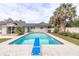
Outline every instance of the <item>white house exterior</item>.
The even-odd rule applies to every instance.
[[[30,31],[28,31],[28,28],[25,28],[25,32],[48,32],[48,28],[44,27],[43,28],[37,27],[33,28],[30,28]]]
[[[18,21],[14,21],[10,19],[4,21],[0,21],[0,34],[4,35],[9,34],[15,34],[15,30],[17,26],[21,26],[21,27],[25,26],[25,22],[21,21],[22,20]]]
[[[48,25],[49,24],[45,23],[41,22],[43,23],[30,23],[26,24],[26,32],[48,32]]]
[[[9,34],[15,34],[15,30],[17,26],[19,26],[24,27],[24,31],[27,32],[48,32],[48,24],[43,22],[41,23],[24,23],[26,22],[19,20],[21,21],[14,21],[10,19],[4,21],[0,21],[0,34],[4,35]]]

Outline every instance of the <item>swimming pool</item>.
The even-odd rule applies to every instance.
[[[44,33],[30,33],[28,34],[23,36],[19,38],[14,41],[9,43],[10,44],[20,45],[25,44],[23,45],[30,44],[34,44],[35,38],[39,38],[40,44],[41,45],[46,45],[57,44],[61,44],[63,43],[50,36]]]

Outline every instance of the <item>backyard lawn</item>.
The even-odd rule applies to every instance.
[[[77,45],[79,45],[79,39],[72,38],[68,36],[65,36],[57,34],[52,34],[54,35],[64,39],[65,40],[66,40],[73,43]]]
[[[8,40],[12,38],[0,38],[0,43]]]

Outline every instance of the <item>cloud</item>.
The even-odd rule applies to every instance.
[[[0,20],[7,19],[9,17],[10,17],[14,20],[18,20],[22,19],[22,20],[26,21],[27,24],[29,21],[29,23],[38,22],[48,22],[50,18],[51,15],[52,17],[54,10],[55,12],[55,9],[61,4],[57,3],[6,3],[4,4],[0,4]],[[78,14],[79,12],[79,7],[78,4],[74,4],[77,6],[78,6],[77,9]]]

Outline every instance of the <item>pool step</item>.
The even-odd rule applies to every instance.
[[[36,39],[35,37],[34,45],[32,49],[32,55],[38,56],[42,55],[40,53],[40,46],[39,37],[37,37]]]
[[[33,47],[32,52],[33,57],[35,55],[36,56],[40,56],[40,47]]]
[[[40,46],[39,37],[37,37],[36,39],[35,37],[34,46]]]

